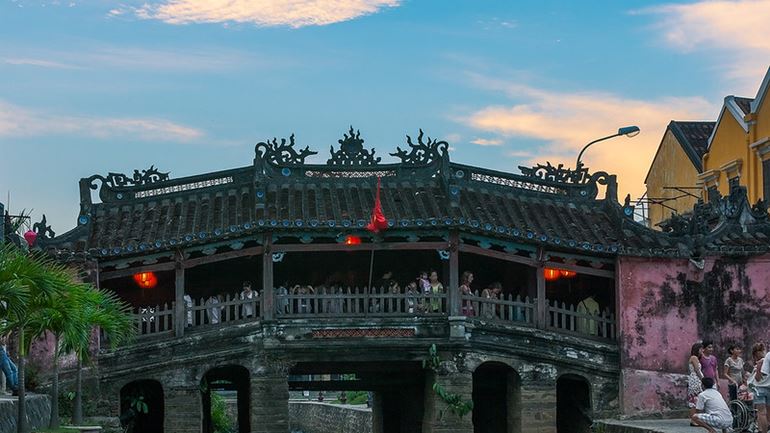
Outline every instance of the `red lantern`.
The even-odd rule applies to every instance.
[[[561,275],[561,273],[559,269],[551,268],[545,268],[544,271],[544,276],[546,281],[554,281],[559,279]]]
[[[158,281],[156,275],[152,272],[143,272],[134,274],[133,278],[140,288],[147,289],[151,289],[156,287]]]
[[[560,270],[561,276],[567,278],[572,278],[576,276],[578,274],[574,271],[568,270],[561,269],[563,270]]]
[[[349,235],[345,237],[344,242],[347,245],[358,245],[362,242],[360,237],[358,236]]]
[[[35,246],[34,245],[37,237],[37,233],[31,230],[29,230],[23,234],[23,236],[29,247]]]

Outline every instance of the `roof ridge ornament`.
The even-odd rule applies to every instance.
[[[588,168],[581,164],[575,169],[565,168],[563,164],[556,166],[547,161],[545,165],[539,163],[535,166],[531,167],[518,166],[524,176],[555,182],[577,184],[575,185],[588,183],[592,176],[589,175]]]
[[[255,147],[255,152],[258,158],[264,159],[276,165],[300,165],[304,164],[307,157],[319,153],[310,150],[308,146],[298,152],[295,148],[295,135],[291,133],[288,145],[286,139],[282,138],[279,144],[277,138],[263,142],[259,142]]]
[[[381,161],[381,157],[375,157],[375,149],[368,150],[363,147],[364,140],[360,138],[360,130],[354,130],[351,124],[348,133],[344,133],[343,139],[337,140],[340,145],[340,149],[335,152],[334,146],[330,146],[330,151],[331,157],[327,162],[328,165],[365,166],[371,166],[376,165]]]
[[[88,178],[92,189],[97,189],[93,184],[93,180],[99,179],[110,188],[121,187],[141,186],[169,180],[169,172],[161,172],[152,165],[148,169],[140,170],[135,169],[131,178],[122,173],[109,172],[106,177],[97,174]]]
[[[414,144],[410,136],[406,135],[408,145],[410,149],[409,153],[399,147],[396,148],[396,152],[388,154],[401,159],[401,164],[410,165],[426,165],[438,159],[447,154],[449,145],[446,141],[440,140],[434,140],[428,137],[426,142],[423,142],[424,133],[422,129],[419,129],[419,134],[417,138],[417,144]]]

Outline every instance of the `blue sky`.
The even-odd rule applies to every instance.
[[[423,128],[428,135],[450,141],[452,160],[515,172],[518,165],[547,160],[572,164],[582,144],[630,123],[640,125],[643,134],[594,146],[584,157],[590,167],[618,173],[622,191],[640,196],[645,172],[669,120],[714,120],[726,94],[753,96],[770,62],[770,40],[761,33],[770,17],[770,1],[664,2],[623,1],[359,0],[154,0],[150,1],[0,0],[0,201],[6,202],[9,190],[11,210],[34,209],[37,220],[45,212],[57,233],[74,227],[78,209],[77,179],[98,173],[127,172],[154,165],[178,177],[251,164],[256,142],[295,133],[299,144],[326,153],[351,123],[383,155]]]

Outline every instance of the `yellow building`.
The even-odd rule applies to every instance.
[[[767,95],[770,85],[770,70],[769,68],[754,99],[731,96],[726,97],[708,144],[707,153],[703,155],[703,170],[698,177],[699,185],[707,190],[716,189],[723,195],[728,194],[731,182],[747,187],[749,201],[753,203],[760,199],[770,197],[770,105],[767,101]]]
[[[669,218],[674,214],[682,214],[691,211],[700,196],[700,190],[697,186],[698,176],[703,171],[702,158],[707,149],[709,139],[715,126],[715,122],[692,121],[671,121],[667,127],[649,170],[645,180],[649,210],[648,217],[651,228],[656,228],[659,223]]]

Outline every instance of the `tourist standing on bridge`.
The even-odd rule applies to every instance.
[[[487,299],[494,300],[499,299],[502,291],[502,284],[496,281],[490,284],[491,285],[481,292],[481,297]],[[492,303],[483,303],[481,307],[481,313],[484,318],[493,318],[497,317],[497,305]],[[517,321],[520,319],[516,316],[520,315],[519,307],[515,307],[513,320]]]
[[[212,295],[206,300],[205,305],[207,308],[207,312],[209,320],[209,324],[215,325],[220,323],[221,309],[218,305],[220,301],[219,295]]]
[[[715,389],[715,380],[710,377],[704,377],[701,381],[703,390],[697,398],[696,407],[697,412],[691,418],[692,423],[697,426],[703,427],[711,433],[717,433],[717,429],[721,429],[723,433],[731,430],[733,423],[733,416],[721,393]]]
[[[738,390],[743,382],[743,371],[744,361],[740,356],[742,349],[734,344],[728,347],[728,351],[729,357],[726,358],[724,365],[724,375],[728,381],[728,388],[729,398],[731,401],[738,399]]]
[[[473,272],[468,271],[464,271],[461,277],[461,284],[459,288],[462,299],[462,314],[467,317],[475,316],[475,310],[473,304],[471,300],[465,297],[473,295],[470,286],[474,278]]]
[[[703,347],[702,343],[694,343],[691,348],[691,355],[688,362],[688,383],[687,402],[690,409],[690,417],[694,416],[698,396],[702,391],[701,379],[704,377],[702,372],[700,360],[703,352]]]
[[[754,397],[753,403],[757,413],[757,423],[760,432],[768,432],[768,426],[767,407],[770,402],[770,357],[766,356],[766,351],[764,343],[756,343],[752,349],[752,357],[754,361],[754,370],[750,376],[748,381],[749,387],[753,389]]]
[[[444,292],[444,288],[442,284],[438,279],[437,271],[431,270],[429,274],[430,292],[432,295],[436,295],[440,294]],[[430,303],[431,311],[435,312],[439,312],[441,308],[441,299],[437,298],[431,298]]]
[[[240,294],[240,300],[247,301],[242,304],[241,311],[241,318],[249,318],[253,317],[254,313],[254,305],[253,300],[258,296],[252,289],[250,281],[244,281],[242,285],[242,290]]]
[[[718,371],[718,366],[719,364],[717,358],[713,355],[714,349],[713,342],[707,340],[703,342],[703,352],[700,359],[702,372],[704,377],[709,377],[714,380],[716,388],[718,389],[719,378]]]

